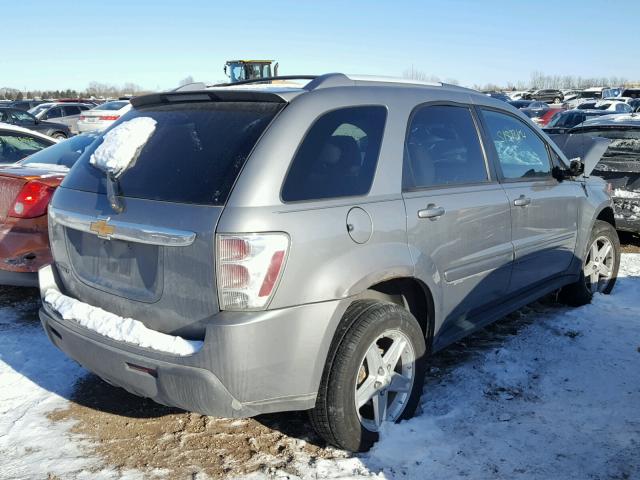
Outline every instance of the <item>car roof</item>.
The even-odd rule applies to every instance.
[[[233,99],[237,101],[267,101],[283,103],[287,103],[296,97],[308,93],[336,87],[374,87],[382,89],[413,89],[446,91],[467,93],[477,99],[483,99],[495,102],[490,105],[501,105],[505,103],[475,90],[440,82],[428,82],[410,79],[392,77],[357,75],[347,75],[340,73],[332,73],[319,76],[287,76],[225,84],[206,86],[202,84],[190,84],[171,91],[145,95],[133,98],[131,102],[134,107],[157,103],[167,103],[172,101],[197,100],[206,100],[207,95],[212,99]]]
[[[592,127],[596,126],[601,127],[636,127],[640,128],[640,115],[633,113],[629,114],[617,114],[605,115],[587,120],[580,125],[580,127]]]
[[[32,136],[51,141],[51,144],[58,143],[58,140],[30,129],[25,128],[10,124],[0,122],[0,130],[4,130],[11,131],[18,133],[27,133]]]

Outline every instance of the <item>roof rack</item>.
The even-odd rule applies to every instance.
[[[267,77],[245,80],[229,83],[222,83],[218,84],[210,85],[210,87],[222,87],[252,84],[270,83],[274,81],[293,80],[313,80],[318,77],[314,75],[289,75],[285,76]]]

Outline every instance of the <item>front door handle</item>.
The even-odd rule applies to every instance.
[[[518,206],[523,207],[528,206],[531,202],[531,198],[520,195],[520,197],[514,200],[514,206]]]
[[[432,203],[429,203],[425,209],[418,210],[418,217],[423,218],[436,219],[441,216],[445,214],[445,210],[443,207],[439,207]]]

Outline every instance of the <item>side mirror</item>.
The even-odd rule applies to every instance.
[[[569,173],[574,177],[579,175],[583,173],[584,171],[584,164],[582,161],[582,159],[578,157],[579,158],[574,158],[570,160]]]

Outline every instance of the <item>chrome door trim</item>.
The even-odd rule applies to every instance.
[[[162,246],[190,246],[194,241],[196,236],[194,232],[163,227],[113,220],[107,216],[94,216],[55,208],[49,206],[49,220],[69,228],[92,234],[107,240],[114,239],[138,243]],[[98,221],[113,228],[107,233],[96,232],[95,225]]]

